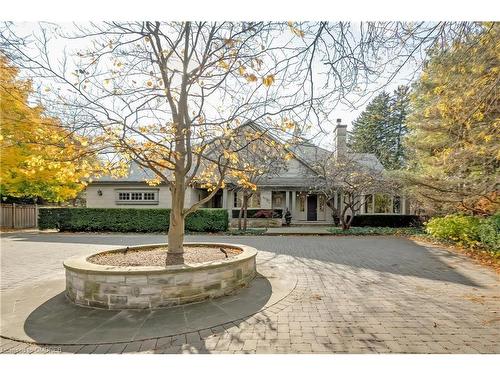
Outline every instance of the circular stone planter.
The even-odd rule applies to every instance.
[[[113,266],[101,265],[89,262],[87,257],[72,258],[65,261],[64,266],[66,270],[66,295],[73,302],[79,305],[110,309],[141,309],[167,307],[196,302],[229,294],[247,285],[256,275],[256,265],[255,258],[258,250],[249,246],[223,243],[184,243],[189,246],[216,246],[239,249],[243,251],[230,259],[194,264],[173,265],[165,267],[153,266]],[[146,250],[163,246],[168,244],[157,244],[143,246],[129,247],[128,250]],[[109,251],[114,253],[127,250],[123,248]]]

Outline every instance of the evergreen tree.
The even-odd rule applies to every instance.
[[[405,124],[409,106],[409,88],[406,86],[399,86],[393,95],[383,92],[378,95],[369,103],[367,107],[355,121],[350,141],[350,147],[354,152],[375,154],[384,167],[388,169],[398,169],[402,167],[404,163],[404,151],[402,139],[406,133],[406,128]]]
[[[391,100],[391,143],[393,147],[391,152],[392,156],[391,169],[399,169],[403,167],[405,163],[405,152],[403,139],[407,133],[406,121],[410,108],[410,96],[409,94],[410,90],[408,86],[402,85],[395,90]]]
[[[410,132],[407,141],[407,146],[412,155],[409,170],[405,176],[411,192],[430,212],[454,212],[458,210],[481,215],[492,214],[500,210],[500,191],[499,187],[500,175],[500,111],[499,88],[500,57],[499,53],[500,25],[496,23],[486,23],[480,33],[470,35],[468,41],[452,43],[445,52],[435,52],[427,63],[412,96],[412,112],[408,122]]]

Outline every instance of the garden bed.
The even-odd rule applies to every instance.
[[[229,247],[199,246],[188,247],[186,246],[183,254],[167,254],[167,247],[150,248],[146,250],[136,249],[120,251],[112,251],[100,253],[92,256],[87,259],[90,263],[103,265],[120,266],[162,266],[166,265],[193,264],[231,259],[242,252],[243,250]]]
[[[398,228],[390,227],[352,227],[348,230],[344,230],[338,227],[327,228],[329,232],[335,235],[416,235],[424,233],[421,228],[407,227]]]
[[[185,257],[191,257],[193,263],[187,263],[167,265],[131,265],[136,262],[146,264],[164,262],[167,256],[165,251],[167,244],[140,246],[107,251],[87,257],[70,258],[63,263],[66,270],[66,296],[73,302],[79,305],[109,309],[141,309],[166,307],[195,302],[230,294],[247,285],[256,276],[256,265],[255,258],[258,251],[250,246],[221,243],[184,243],[188,251]],[[223,257],[210,261],[198,262],[203,251],[213,252],[221,248],[231,252],[231,257],[226,258],[222,252]],[[120,264],[119,258],[128,259]]]

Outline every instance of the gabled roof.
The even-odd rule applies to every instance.
[[[129,165],[128,170],[128,175],[124,177],[115,178],[111,176],[107,175],[96,179],[95,183],[110,183],[114,182],[119,183],[131,183],[144,182],[145,180],[152,179],[157,175],[151,170],[142,166],[136,162],[132,161]]]
[[[272,176],[267,178],[263,178],[259,183],[260,186],[293,187],[306,187],[310,185],[310,177],[315,174],[313,166],[322,160],[329,158],[333,152],[314,144],[307,140],[303,139],[302,142],[295,144],[288,149],[296,160],[300,162],[309,171],[302,176]],[[136,162],[132,161],[129,166],[129,172],[126,177],[114,178],[110,176],[103,176],[94,181],[97,183],[134,183],[143,182],[148,179],[152,179],[156,176],[153,171],[140,165]],[[373,153],[348,153],[347,157],[355,161],[368,168],[378,171],[383,171],[384,167]],[[261,126],[253,122],[247,122],[239,127],[250,127],[259,131],[265,131]],[[266,136],[268,136],[277,142],[282,142],[271,134],[267,133]]]

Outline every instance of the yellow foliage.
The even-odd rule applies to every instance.
[[[274,75],[269,75],[265,77],[263,77],[263,83],[266,87],[270,87],[274,82],[275,80]]]
[[[245,76],[248,82],[255,82],[257,81],[257,77],[253,74],[249,74]]]
[[[289,21],[288,24],[289,27],[292,32],[296,35],[303,38],[305,35],[305,33],[301,30],[298,28],[294,26],[294,22]]]
[[[0,193],[3,195],[41,197],[50,201],[62,201],[73,198],[84,188],[86,179],[98,169],[98,164],[92,159],[85,157],[85,147],[90,142],[86,138],[70,134],[65,131],[57,119],[44,115],[44,109],[40,106],[33,107],[28,104],[28,98],[32,90],[30,82],[17,79],[17,69],[9,65],[6,59],[0,55],[0,109],[1,131],[0,143],[1,149]]]
[[[426,65],[412,96],[412,105],[413,111],[408,122],[410,133],[407,139],[407,145],[414,155],[410,168],[409,176],[415,183],[414,193],[423,202],[433,209],[452,210],[468,210],[478,213],[495,213],[499,208],[498,203],[488,198],[498,191],[498,164],[500,160],[500,130],[498,126],[498,67],[500,63],[500,24],[483,25],[483,30],[470,35],[468,39],[455,43],[444,51],[436,51],[431,57]]]

